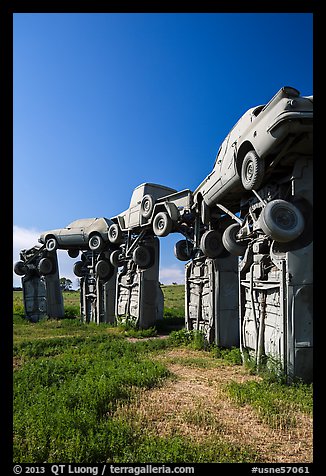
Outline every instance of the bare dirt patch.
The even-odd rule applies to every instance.
[[[250,375],[243,367],[217,363],[215,359],[208,363],[206,368],[202,365],[198,366],[200,357],[204,360],[204,353],[183,349],[175,349],[164,353],[158,358],[166,364],[174,377],[165,382],[161,387],[141,392],[138,398],[132,405],[120,407],[117,411],[117,415],[132,418],[139,426],[146,427],[146,431],[162,436],[171,436],[177,433],[188,437],[195,442],[199,443],[212,438],[222,438],[232,444],[250,448],[258,453],[260,461],[271,463],[289,463],[312,462],[312,418],[304,414],[296,413],[296,426],[289,429],[273,429],[260,421],[257,415],[249,405],[239,407],[228,397],[224,387],[232,380],[240,383],[250,380],[260,380],[260,377]]]

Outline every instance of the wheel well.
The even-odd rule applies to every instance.
[[[45,241],[49,239],[54,238],[57,242],[57,237],[56,239],[55,235],[51,234],[47,234],[44,239]]]
[[[151,218],[154,219],[155,215],[160,212],[166,212],[167,214],[167,210],[164,203],[154,204],[153,212]]]
[[[251,150],[256,150],[250,141],[246,141],[242,143],[238,151],[236,160],[236,164],[237,170],[239,175],[241,175],[241,168],[243,160],[246,154]]]
[[[99,232],[95,230],[94,230],[90,232],[88,236],[88,240],[94,236],[95,235],[100,236],[102,239],[102,234]]]
[[[200,211],[202,202],[203,202],[203,197],[201,192],[199,192],[196,196],[196,205],[197,211]]]

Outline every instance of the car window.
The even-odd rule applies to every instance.
[[[264,105],[259,105],[261,106],[258,106],[255,108],[254,109],[252,112],[253,115],[257,117],[260,112],[261,112],[264,107]]]
[[[69,224],[66,228],[78,228],[90,226],[96,219],[97,218],[89,218],[87,219],[82,219],[76,220]]]

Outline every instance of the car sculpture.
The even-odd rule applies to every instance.
[[[244,192],[259,189],[263,182],[271,177],[273,173],[284,175],[282,168],[282,159],[289,156],[291,149],[303,152],[307,147],[311,147],[313,120],[313,96],[302,97],[297,89],[285,86],[281,88],[271,100],[265,105],[257,106],[248,110],[238,121],[221,144],[217,154],[213,170],[196,189],[194,193],[194,202],[203,204],[203,208],[213,206],[220,202],[234,211],[238,211],[239,200]]]
[[[56,229],[44,232],[40,235],[39,242],[45,245],[47,251],[53,251],[58,248],[68,250],[68,255],[74,258],[79,255],[78,250],[85,250],[89,249],[93,251],[100,251],[108,240],[108,231],[112,221],[109,219],[102,217],[100,218],[93,218],[79,219],[74,221],[65,227],[60,229]]]
[[[159,237],[163,237],[174,231],[180,231],[180,226],[187,215],[191,214],[192,196],[191,190],[184,190],[179,192],[171,188],[157,184],[149,183],[143,183],[134,189],[131,199],[129,208],[122,213],[112,218],[113,223],[109,229],[108,236],[110,243],[120,245],[120,249],[113,252],[111,256],[111,262],[116,266],[121,265],[123,259],[132,258],[138,266],[145,269],[151,266],[152,262],[152,252],[141,242],[148,234],[153,234]]]
[[[260,105],[250,109],[241,117],[223,141],[218,151],[213,170],[194,191],[194,204],[199,212],[203,223],[208,225],[215,212],[226,213],[236,222],[225,230],[222,241],[226,250],[240,255],[244,254],[246,237],[252,235],[252,231],[261,232],[278,242],[288,242],[296,239],[304,230],[304,220],[301,212],[296,206],[286,200],[281,199],[273,200],[271,196],[263,200],[258,193],[265,183],[278,183],[278,179],[283,180],[292,171],[295,161],[312,148],[313,113],[313,96],[300,96],[300,92],[293,87],[283,86],[266,105]],[[254,213],[249,213],[245,218],[241,219],[233,214],[240,211],[240,203],[250,199],[254,193],[257,205]],[[217,242],[217,236],[210,230],[203,234],[203,239],[212,243]]]

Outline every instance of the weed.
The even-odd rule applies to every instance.
[[[170,374],[165,367],[144,357],[144,348],[135,346],[121,338],[102,336],[88,338],[49,339],[44,342],[27,343],[16,350],[22,355],[34,356],[14,373],[14,429],[15,433],[14,446],[15,460],[22,462],[62,461],[81,462],[100,462],[109,459],[113,460],[132,438],[132,431],[128,425],[113,421],[109,417],[116,407],[117,403],[132,398],[136,388],[151,388]]]
[[[211,354],[216,358],[224,360],[230,364],[235,365],[240,365],[242,364],[242,360],[241,353],[239,348],[233,347],[231,349],[223,348],[216,346],[212,346],[211,350]]]
[[[70,319],[78,317],[80,317],[80,307],[76,305],[71,305],[65,304],[64,309],[64,317]]]
[[[136,329],[132,327],[127,327],[124,332],[124,335],[128,337],[143,338],[153,337],[157,335],[157,331],[155,327],[151,327],[146,329]],[[121,329],[124,329],[123,325]]]
[[[273,428],[279,428],[283,429],[292,427],[296,425],[295,411],[302,411],[308,413],[312,413],[312,385],[300,384],[289,386],[276,382],[263,380],[259,382],[255,381],[250,381],[242,383],[231,382],[225,386],[230,397],[240,405],[250,404],[261,419]]]

